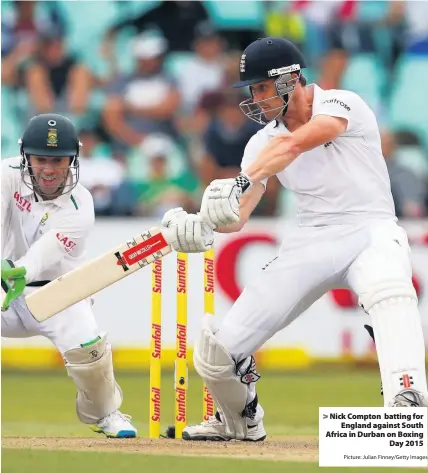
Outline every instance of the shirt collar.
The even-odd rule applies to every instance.
[[[314,89],[313,103],[312,107],[320,98],[319,99],[320,95],[324,92],[324,89],[323,89],[316,84],[310,84],[313,85]],[[312,109],[313,111],[313,108]]]
[[[24,198],[33,194],[34,194],[38,203],[43,204],[52,204],[57,206],[63,208],[67,205],[69,200],[71,197],[71,192],[69,192],[62,194],[56,198],[52,200],[44,200],[40,195],[23,183],[21,189],[21,194]]]
[[[273,137],[283,133],[288,132],[288,130],[282,121],[283,120],[274,120],[267,125],[268,135],[269,136]]]
[[[45,203],[45,204],[49,203],[57,206],[61,208],[64,208],[68,203],[71,197],[71,192],[67,193],[63,194],[56,198],[57,199],[49,200],[44,200],[39,196],[40,195],[35,193],[40,204],[41,203]]]
[[[268,135],[271,136],[276,136],[282,133],[287,132],[289,131],[282,120],[273,120],[275,121],[269,123],[266,127],[268,131]],[[314,91],[313,104],[318,100],[319,95],[323,93],[325,89],[323,89],[316,84],[314,83],[312,84],[307,85],[309,86],[313,86],[314,87]]]

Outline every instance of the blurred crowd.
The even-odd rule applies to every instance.
[[[93,193],[97,215],[127,215],[160,216],[168,207],[181,206],[190,211],[197,211],[204,186],[215,178],[234,177],[238,172],[245,144],[260,126],[244,117],[237,104],[246,96],[229,86],[237,79],[240,54],[251,41],[266,35],[283,36],[297,43],[308,59],[307,79],[327,89],[344,88],[358,92],[375,111],[382,130],[382,145],[390,175],[398,216],[409,218],[425,217],[428,210],[428,1],[321,1],[301,0],[258,2],[254,1],[110,1],[69,2],[1,1],[2,90],[2,158],[18,155],[17,142],[29,118],[37,113],[56,112],[67,116],[77,124],[83,146],[81,156],[81,182]],[[294,213],[292,194],[280,188],[277,178],[269,180],[267,192],[256,211],[259,217]]]

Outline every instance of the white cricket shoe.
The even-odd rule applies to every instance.
[[[194,426],[188,426],[183,429],[182,437],[184,440],[203,441],[228,441],[233,439],[225,434],[225,425],[221,420],[218,411],[215,416],[210,416],[208,420]],[[261,420],[259,423],[253,426],[248,426],[248,434],[244,441],[263,441],[266,437],[266,432],[264,429],[263,423]]]
[[[395,396],[391,407],[428,407],[428,402],[424,394],[420,392],[413,389],[404,389]]]
[[[137,431],[135,427],[130,423],[131,416],[123,414],[118,410],[116,410],[93,425],[91,425],[91,429],[95,432],[104,434],[108,438],[135,438],[137,435]]]

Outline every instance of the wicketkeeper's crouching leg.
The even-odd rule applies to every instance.
[[[89,424],[95,432],[104,434],[108,437],[120,438],[129,437],[136,437],[137,431],[130,421],[130,417],[123,414],[118,410],[123,400],[122,392],[114,377],[111,346],[107,342],[106,335],[102,334],[94,340],[64,352],[65,365],[69,375],[73,380],[78,390],[76,401],[76,409],[78,418],[84,423]]]
[[[236,363],[225,347],[216,339],[213,316],[207,316],[200,336],[195,343],[194,354],[194,363],[196,371],[203,379],[214,400],[217,407],[216,415],[198,425],[186,427],[183,432],[183,440],[228,440],[233,439],[251,441],[263,441],[266,437],[263,422],[264,411],[259,403],[255,389],[255,384],[260,377],[255,368],[255,359],[251,356]]]

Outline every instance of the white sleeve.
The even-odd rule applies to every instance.
[[[56,223],[51,229],[38,240],[33,243],[25,255],[18,260],[14,262],[16,267],[23,266],[27,269],[26,279],[28,283],[37,280],[37,276],[56,264],[67,255],[73,256],[73,252],[77,256],[83,251],[83,244],[91,229],[94,220],[93,214],[85,216],[81,214],[71,216],[69,215]]]
[[[265,130],[261,130],[250,138],[246,146],[244,151],[244,155],[241,162],[241,170],[245,172],[245,169],[249,167],[252,162],[256,159],[261,149],[268,143],[269,139],[267,133],[263,133]],[[260,182],[266,187],[268,179],[266,179]]]
[[[321,101],[315,104],[314,102],[312,118],[319,115],[326,115],[336,117],[345,118],[348,122],[346,131],[340,136],[362,136],[364,133],[364,125],[367,120],[367,116],[371,111],[367,104],[355,93],[343,90],[332,90],[327,92]]]
[[[12,193],[12,178],[9,166],[7,162],[3,161],[1,164],[1,224],[2,230],[4,225],[9,219],[9,211]]]

